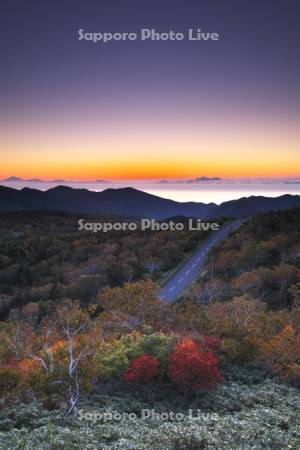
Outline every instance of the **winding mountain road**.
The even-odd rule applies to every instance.
[[[245,220],[235,220],[224,225],[217,231],[211,232],[210,236],[204,241],[198,249],[178,270],[166,283],[162,288],[159,294],[160,300],[166,303],[171,303],[175,301],[191,283],[195,281],[204,265],[205,260],[209,252],[232,232],[240,226]]]

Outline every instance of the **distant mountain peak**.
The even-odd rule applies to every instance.
[[[22,178],[14,176],[10,176],[12,177],[9,177],[3,180],[5,182],[11,182],[26,181],[22,179]]]

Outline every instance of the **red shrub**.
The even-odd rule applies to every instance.
[[[191,339],[186,339],[177,344],[174,350],[169,357],[169,375],[171,379],[176,385],[185,389],[190,389],[194,390],[203,389],[212,389],[223,380],[217,366],[217,359],[211,351],[202,351],[199,345]]]
[[[152,380],[158,373],[159,361],[154,357],[146,355],[143,355],[136,359],[133,360],[124,376],[124,377],[127,382],[140,383],[146,383]]]
[[[203,343],[202,345],[204,350],[209,351],[216,352],[220,351],[221,345],[221,340],[215,337],[205,336],[203,338]]]

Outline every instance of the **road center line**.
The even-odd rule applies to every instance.
[[[174,286],[170,288],[169,291],[170,292],[172,292],[173,291],[175,287]]]

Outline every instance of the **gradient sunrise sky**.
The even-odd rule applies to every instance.
[[[107,179],[186,178],[200,176],[239,177],[294,177],[300,175],[299,121],[300,97],[299,21],[300,5],[298,0],[185,0],[139,0],[31,1],[9,0],[2,2],[0,20],[0,52],[1,56],[0,87],[1,108],[0,117],[0,178],[16,175],[24,178]],[[94,32],[138,32],[142,28],[154,28],[160,32],[172,30],[186,33],[188,28],[220,33],[220,41],[202,42],[180,41],[127,41],[96,44],[77,40],[80,28]]]

